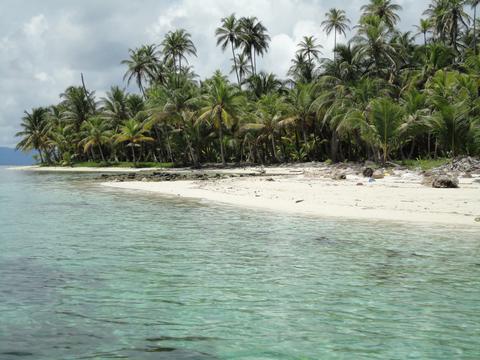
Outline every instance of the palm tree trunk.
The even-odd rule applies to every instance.
[[[99,144],[99,150],[101,157],[102,161],[105,162],[105,158],[103,152],[101,144]]]
[[[223,131],[221,119],[220,118],[219,127],[219,133],[220,147],[222,164],[225,166],[226,164],[225,156],[224,152],[223,135]]]
[[[476,16],[477,6],[474,7],[473,25],[473,34],[474,50],[474,54],[477,55],[477,42],[476,25]]]
[[[41,164],[45,163],[44,162],[44,160],[42,152],[40,149],[37,149],[40,157]]]
[[[330,152],[331,152],[330,156],[333,163],[334,161],[334,164],[337,160],[338,146],[338,141],[337,134],[335,130],[332,131],[331,145]]]
[[[336,50],[337,36],[337,32],[335,28],[334,33],[334,51],[333,56],[334,54],[334,61],[336,58]]]
[[[131,145],[132,159],[134,164],[136,164],[135,152],[134,149],[134,144],[132,141]]]
[[[238,84],[240,85],[240,80],[238,71],[237,62],[235,54],[234,46],[233,42],[231,42],[232,56],[233,54],[234,66],[236,75]]]
[[[276,153],[275,138],[274,134],[272,133],[271,137],[271,141],[272,149],[273,160],[276,161],[278,160],[277,157]]]
[[[253,47],[251,47],[250,52],[250,58],[252,70],[252,74],[255,75],[255,69],[254,60],[254,56]]]

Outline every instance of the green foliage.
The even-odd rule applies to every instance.
[[[351,27],[355,33],[348,41],[337,43],[337,37],[345,38],[351,23],[343,10],[331,8],[319,22],[328,36],[334,36],[334,56],[329,59],[321,59],[322,45],[310,34],[304,34],[299,44],[286,79],[259,67],[257,59],[268,52],[270,37],[264,24],[255,17],[238,18],[233,14],[222,19],[215,33],[218,46],[230,56],[234,83],[218,70],[209,78],[199,80],[188,60],[198,54],[191,35],[184,28],[168,32],[160,43],[143,45],[129,51],[124,79],[127,85],[134,80],[141,94],[133,94],[115,85],[98,101],[95,92],[79,86],[71,86],[62,93],[58,104],[25,112],[21,122],[18,149],[26,151],[37,150],[40,163],[81,166],[151,166],[165,163],[197,166],[211,162],[243,162],[270,163],[284,161],[320,161],[373,160],[383,163],[392,160],[426,168],[437,162],[409,160],[480,154],[480,58],[478,54],[476,23],[470,21],[469,6],[476,10],[479,1],[435,0],[430,2],[413,35],[398,29],[400,6],[391,0],[369,0],[362,8],[359,23]]]

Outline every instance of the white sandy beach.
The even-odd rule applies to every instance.
[[[473,178],[460,178],[460,189],[435,189],[421,184],[422,177],[411,172],[400,173],[370,182],[360,175],[348,175],[346,180],[333,180],[320,176],[319,169],[278,167],[266,169],[266,176],[256,177],[239,177],[215,180],[199,181],[147,182],[140,181],[116,182],[107,182],[101,184],[113,188],[151,192],[171,196],[195,199],[200,199],[244,207],[286,212],[300,215],[338,217],[356,219],[389,220],[393,221],[434,223],[464,226],[480,226],[480,184]]]

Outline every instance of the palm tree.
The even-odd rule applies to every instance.
[[[480,3],[480,0],[468,0],[468,2],[473,9],[474,13],[473,18],[473,41],[474,53],[477,54],[477,37],[476,28],[477,12],[477,8]]]
[[[335,55],[335,50],[337,46],[337,33],[346,36],[346,31],[350,29],[348,25],[350,21],[346,16],[345,11],[334,8],[331,8],[325,15],[327,19],[323,21],[321,25],[329,36],[332,31],[334,31],[334,57]]]
[[[404,109],[389,98],[382,97],[372,100],[369,105],[366,113],[357,110],[350,113],[350,123],[359,128],[364,139],[375,148],[380,149],[382,154],[383,163],[387,163],[390,153],[400,145],[401,136],[404,113]]]
[[[250,58],[251,62],[252,71],[255,76],[257,68],[256,57],[258,55],[262,56],[268,49],[270,40],[270,36],[268,35],[266,27],[255,17],[244,18],[246,17],[240,19],[239,23],[240,25],[240,38],[245,54]]]
[[[462,28],[468,28],[468,24],[470,19],[469,15],[465,12],[464,8],[465,0],[433,0],[424,14],[429,16],[433,24],[436,34],[445,44],[448,37],[449,41],[449,45],[453,47],[454,51],[458,54],[458,38]]]
[[[113,130],[116,132],[121,125],[128,117],[127,99],[128,97],[124,90],[123,90],[117,86],[112,86],[110,90],[106,93],[106,97],[101,98],[102,106],[102,114],[110,123]]]
[[[259,74],[250,76],[246,81],[248,90],[250,90],[258,100],[263,95],[274,92],[278,92],[282,89],[283,83],[272,73],[268,74],[264,72],[260,72]]]
[[[60,95],[61,99],[63,100],[61,104],[63,108],[62,115],[62,119],[73,126],[76,134],[80,133],[81,126],[90,116],[94,115],[95,109],[92,109],[92,104],[95,104],[94,96],[94,92],[88,92],[86,93],[83,87],[78,87],[72,86],[67,88],[65,92]]]
[[[17,145],[16,149],[23,151],[29,151],[36,150],[39,154],[41,163],[44,163],[45,158],[44,154],[47,143],[48,124],[46,120],[47,108],[35,108],[30,112],[25,111],[24,116],[20,125],[23,129],[15,134],[16,137],[23,137]]]
[[[392,33],[383,20],[377,16],[371,16],[367,17],[363,17],[362,21],[358,27],[358,35],[352,40],[359,45],[359,51],[357,55],[367,60],[370,68],[373,65],[378,76],[383,68],[384,69],[383,65],[388,65],[392,68],[396,67],[396,60],[395,62],[396,52],[395,47],[390,43]]]
[[[124,80],[127,80],[127,84],[130,84],[131,80],[134,78],[143,96],[145,97],[145,91],[143,83],[144,81],[151,80],[156,78],[157,68],[159,62],[157,49],[155,45],[145,45],[136,49],[129,49],[130,58],[121,62],[123,64],[129,66],[124,76]]]
[[[252,69],[248,58],[244,53],[236,54],[236,58],[235,62],[236,66],[231,72],[236,71],[238,72],[239,80],[239,84],[241,85],[248,76],[252,74],[253,69]]]
[[[432,25],[430,19],[420,19],[420,21],[419,25],[414,26],[416,27],[418,31],[417,35],[423,34],[424,45],[426,48],[427,44],[427,35],[430,31],[431,32]]]
[[[121,143],[128,142],[130,147],[131,147],[132,159],[135,165],[137,160],[135,154],[135,148],[146,142],[152,142],[155,140],[153,138],[146,135],[148,131],[143,123],[138,122],[136,119],[131,118],[124,123],[120,130],[120,134],[116,135],[116,142]]]
[[[197,52],[196,48],[191,39],[191,35],[184,29],[180,29],[168,32],[162,42],[163,52],[167,60],[171,60],[176,73],[182,72],[182,60],[188,63],[187,55],[197,56]]]
[[[82,126],[84,133],[82,141],[84,145],[82,150],[86,153],[91,150],[93,159],[94,159],[94,148],[97,147],[101,156],[102,161],[105,162],[105,157],[102,148],[102,146],[110,142],[112,137],[112,133],[109,127],[109,124],[99,117],[92,117],[85,122]]]
[[[241,96],[237,88],[232,87],[222,76],[214,76],[208,88],[204,98],[206,105],[200,109],[200,115],[198,120],[202,122],[213,122],[214,127],[218,130],[222,165],[226,165],[223,137],[223,130],[224,126],[230,126],[234,123],[237,113]]]
[[[235,49],[240,45],[241,41],[240,42],[241,29],[240,25],[235,16],[235,14],[231,14],[231,15],[222,19],[222,26],[216,29],[215,34],[217,37],[217,46],[221,46],[222,50],[225,51],[230,44],[232,53],[232,57],[234,64],[234,68],[236,75],[237,79],[237,83],[240,84],[240,79],[237,64],[237,58],[235,53]]]
[[[400,5],[392,3],[391,0],[370,0],[369,4],[364,5],[360,8],[364,12],[364,16],[377,16],[384,21],[387,26],[392,30],[396,24],[400,19],[399,14],[395,13],[403,9]]]
[[[319,60],[321,53],[320,49],[324,47],[316,43],[316,38],[312,36],[304,36],[301,42],[296,46],[298,47],[297,54],[308,59],[308,61],[313,68],[313,59]]]

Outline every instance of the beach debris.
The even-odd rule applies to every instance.
[[[299,199],[301,200],[296,200],[296,203],[300,203],[304,201],[303,199]]]
[[[480,222],[480,216],[475,218],[475,222]]]
[[[334,174],[333,172],[332,179],[335,180],[346,180],[346,174],[343,172],[335,172]]]
[[[375,170],[372,175],[371,177],[374,179],[383,179],[385,175],[384,174],[382,170]]]
[[[372,168],[368,167],[364,169],[362,173],[364,177],[372,177],[374,172],[374,170]]]
[[[432,177],[431,186],[434,188],[457,188],[459,187],[459,183],[457,178],[449,176],[443,175],[440,176]]]
[[[355,185],[358,186],[362,186],[365,185],[361,182],[359,182]]]

